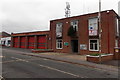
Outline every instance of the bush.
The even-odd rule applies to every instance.
[[[99,56],[101,54],[95,53],[93,54],[89,54],[92,56]]]

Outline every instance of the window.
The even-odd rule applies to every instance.
[[[78,21],[76,20],[72,21],[71,22],[71,26],[73,26],[73,29],[76,31],[78,31]]]
[[[61,39],[57,39],[59,40],[56,40],[56,49],[62,49],[63,48],[63,44]]]
[[[56,37],[62,37],[62,25],[64,24],[60,23],[57,23],[56,26]]]
[[[94,17],[96,18],[90,18],[88,21],[89,34],[90,36],[94,36],[98,34],[97,32],[98,30],[98,18]]]
[[[117,29],[116,27],[117,36],[119,36],[119,21],[120,20],[116,19]]]
[[[89,50],[92,51],[98,51],[99,49],[99,44],[98,39],[93,39],[89,40]]]
[[[10,42],[12,41],[8,40],[8,45],[12,43]]]
[[[5,45],[6,41],[5,42],[4,40],[3,45]]]
[[[118,47],[118,40],[115,40],[115,47]]]

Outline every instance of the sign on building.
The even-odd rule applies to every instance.
[[[87,50],[87,45],[85,44],[80,44],[80,49],[83,50]]]
[[[89,36],[94,36],[98,35],[98,18],[90,18],[88,21],[89,25],[88,23],[89,31]]]
[[[64,42],[64,45],[67,46],[70,44],[68,42]]]
[[[57,38],[62,37],[62,23],[57,23],[56,26],[56,37],[59,37]]]

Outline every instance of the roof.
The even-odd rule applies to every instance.
[[[95,13],[90,13],[81,15],[69,17],[67,18],[63,18],[59,19],[51,20],[52,21],[62,20],[71,18],[83,16],[94,14],[98,14],[98,12],[93,12]],[[119,19],[119,15],[112,9],[110,10],[101,11],[101,13],[108,11],[113,11]]]
[[[0,37],[8,37],[12,36],[8,33],[3,31],[4,32],[0,32]]]
[[[16,33],[12,33],[11,36],[25,36],[38,35],[48,35],[49,33],[49,31],[37,31],[33,32],[28,32]]]

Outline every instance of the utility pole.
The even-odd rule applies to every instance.
[[[99,0],[99,11],[98,15],[99,23],[99,60],[101,64],[101,35],[102,31],[101,26],[101,0]]]

